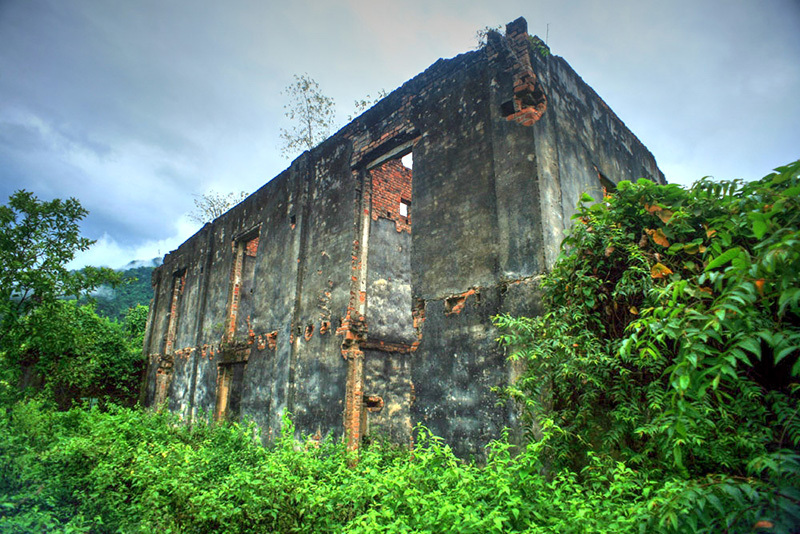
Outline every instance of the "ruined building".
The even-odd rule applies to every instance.
[[[354,447],[365,437],[381,435],[408,442],[413,425],[421,422],[463,454],[480,454],[483,446],[514,421],[512,409],[498,404],[493,388],[513,380],[513,372],[496,343],[490,317],[499,313],[535,314],[538,276],[555,262],[563,232],[583,191],[598,198],[617,181],[644,178],[664,182],[653,156],[569,65],[528,34],[524,18],[508,24],[505,37],[492,32],[484,48],[433,64],[324,142],[296,159],[290,167],[166,256],[152,278],[155,291],[144,345],[149,358],[143,398],[146,405],[166,405],[188,419],[208,414],[219,419],[250,417],[261,427],[266,441],[279,430],[282,412],[290,411],[300,434],[344,435]],[[413,153],[413,171],[402,162]]]

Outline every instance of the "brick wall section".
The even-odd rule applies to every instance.
[[[530,51],[529,36],[527,32],[527,23],[524,19],[520,18],[506,26],[506,39],[515,57],[514,84],[514,97],[512,101],[513,107],[506,112],[506,120],[514,121],[525,126],[531,126],[542,117],[547,108],[547,99],[538,82],[537,77],[533,70],[530,58]],[[490,42],[487,48],[487,56],[491,62],[496,60],[499,52],[496,45]]]
[[[412,171],[404,166],[398,158],[386,162],[370,171],[372,179],[372,194],[371,217],[376,220],[380,217],[388,218],[394,221],[398,232],[406,232],[411,233],[411,214],[409,209],[408,216],[402,216],[399,209],[401,200],[411,202],[412,184]]]
[[[235,336],[237,316],[238,316],[244,261],[244,256],[256,258],[259,242],[259,237],[255,237],[243,243],[240,241],[234,241],[232,245],[234,257],[234,262],[230,278],[231,288],[231,293],[229,297],[228,320],[226,335],[228,341],[233,341]],[[255,337],[255,333],[249,328],[250,344]]]
[[[245,254],[250,257],[256,257],[259,243],[259,238],[257,237],[250,240],[246,243],[245,250]]]

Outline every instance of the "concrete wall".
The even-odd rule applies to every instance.
[[[538,312],[537,277],[554,263],[564,231],[583,191],[599,198],[604,184],[642,177],[664,182],[651,154],[561,58],[547,54],[528,37],[524,19],[509,24],[505,37],[492,33],[485,48],[433,64],[316,148],[303,154],[284,172],[168,255],[154,275],[155,293],[144,348],[151,358],[143,395],[146,404],[166,403],[189,419],[203,413],[220,418],[251,417],[262,427],[265,441],[278,431],[283,410],[291,411],[299,433],[346,435],[351,446],[382,435],[403,443],[413,439],[412,426],[421,422],[449,441],[460,454],[481,456],[484,445],[514,421],[513,408],[499,405],[491,388],[507,384],[514,374],[497,345],[490,317],[499,313],[534,314]],[[399,159],[411,152],[414,169],[408,170]]]

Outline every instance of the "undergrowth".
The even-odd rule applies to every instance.
[[[51,410],[32,400],[15,405],[0,416],[0,531],[7,533],[52,532],[223,532],[457,532],[461,533],[672,532],[694,508],[705,504],[711,515],[725,516],[718,508],[732,499],[759,509],[771,504],[770,488],[753,485],[747,492],[725,480],[690,481],[679,478],[653,479],[624,465],[589,453],[582,471],[543,469],[543,451],[552,435],[515,455],[506,441],[490,444],[485,466],[463,462],[440,440],[421,428],[413,451],[377,444],[361,451],[357,458],[339,442],[297,442],[289,419],[275,447],[265,448],[254,439],[254,426],[236,424],[187,426],[174,416],[128,408]],[[787,461],[772,454],[755,467],[753,475],[797,485],[797,456]],[[709,484],[715,486],[713,492],[697,493]]]
[[[536,318],[496,317],[495,322],[512,359],[525,361],[527,372],[504,393],[518,402],[528,444],[512,446],[506,438],[488,445],[483,465],[458,459],[443,441],[419,426],[412,450],[374,443],[354,454],[341,441],[299,441],[287,416],[281,435],[271,447],[263,447],[253,424],[184,424],[175,415],[107,405],[57,411],[41,400],[17,400],[8,381],[0,379],[0,443],[0,532],[131,533],[261,532],[646,533],[800,533],[800,418],[798,414],[798,377],[800,373],[800,161],[754,183],[701,181],[690,190],[643,181],[621,183],[615,194],[595,203],[587,198],[564,245],[562,257],[543,283],[544,314]]]

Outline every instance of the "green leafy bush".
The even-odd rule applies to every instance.
[[[268,450],[255,440],[253,426],[236,424],[187,426],[171,415],[124,408],[52,411],[35,401],[18,404],[0,418],[0,531],[7,532],[466,532],[635,532],[648,517],[646,489],[656,492],[655,484],[619,463],[605,465],[595,456],[582,475],[566,470],[543,477],[538,443],[513,456],[507,443],[497,443],[490,447],[488,463],[483,468],[457,459],[446,445],[422,428],[414,451],[379,444],[362,451],[357,459],[341,442],[296,442],[288,420],[278,444]]]
[[[29,387],[32,393],[43,395],[64,409],[87,398],[100,399],[112,399],[116,402],[131,405],[136,402],[143,368],[142,347],[147,307],[133,308],[123,324],[98,316],[91,305],[78,305],[75,300],[67,301],[61,300],[39,306],[19,322],[20,326],[5,342],[6,350],[0,356],[8,380]]]
[[[681,532],[752,527],[762,518],[774,527],[787,518],[799,521],[797,493],[775,489],[788,481],[796,483],[796,463],[800,434],[797,391],[800,372],[800,291],[797,275],[800,270],[800,162],[795,162],[754,183],[700,181],[688,190],[674,185],[660,186],[646,180],[620,183],[616,191],[599,203],[585,197],[558,263],[542,283],[545,314],[535,318],[496,317],[501,342],[510,349],[512,358],[525,360],[528,372],[506,393],[519,401],[531,437],[537,439],[543,430],[559,437],[546,443],[552,468],[585,469],[591,453],[610,461],[620,461],[655,478],[679,480],[684,492],[665,502],[675,520],[691,511],[692,528],[673,526]],[[758,466],[775,466],[768,477]],[[717,508],[720,516],[696,514]]]

